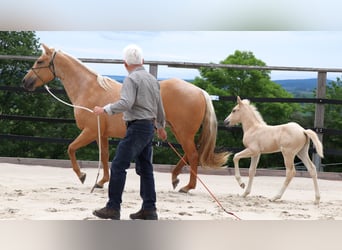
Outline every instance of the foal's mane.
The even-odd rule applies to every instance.
[[[70,58],[82,67],[86,69],[88,72],[96,76],[97,76],[97,82],[101,87],[107,91],[113,88],[110,82],[111,79],[107,77],[104,77],[89,67],[87,66],[82,62],[78,59],[71,55],[62,51],[57,51],[59,52]]]
[[[248,107],[249,107],[249,108],[254,114],[256,119],[261,123],[266,125],[266,123],[263,119],[262,115],[259,112],[255,106],[250,103],[250,100],[246,99],[242,100],[242,103]]]

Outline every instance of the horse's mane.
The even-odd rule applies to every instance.
[[[96,77],[97,75],[97,82],[101,87],[107,91],[112,89],[113,87],[110,83],[110,81],[111,79],[107,77],[104,77],[89,67],[87,66],[82,62],[78,59],[69,54],[68,54],[64,52],[60,51],[58,52],[62,53],[70,58],[83,67],[90,73],[95,75]]]
[[[266,126],[266,122],[263,119],[262,115],[259,112],[255,106],[250,103],[250,100],[246,99],[244,99],[243,98],[242,103],[245,105],[249,107],[254,114],[256,119],[261,123],[265,124]]]

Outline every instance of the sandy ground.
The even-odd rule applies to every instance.
[[[92,194],[90,191],[95,182],[97,172],[97,168],[87,168],[83,169],[87,174],[87,178],[83,186],[71,169],[45,166],[0,163],[0,194],[1,198],[0,215],[0,220],[97,220],[92,214],[93,210],[104,206],[107,200],[107,185],[102,189],[96,189]],[[313,205],[314,197],[313,184],[311,178],[295,177],[284,194],[281,200],[274,202],[268,200],[278,192],[285,177],[276,177],[256,176],[251,193],[246,199],[240,196],[243,191],[238,185],[234,177],[230,175],[207,175],[203,174],[198,177],[203,181],[225,209],[243,220],[342,220],[342,181],[335,181],[319,179],[319,186],[321,194],[321,201],[319,205]],[[216,202],[199,181],[196,189],[186,194],[176,191],[188,182],[189,175],[185,173],[180,175],[180,183],[177,190],[173,190],[171,183],[171,173],[155,172],[158,212],[160,220],[238,220],[233,216],[225,212]],[[141,204],[139,193],[139,180],[133,169],[129,169],[123,200],[121,215],[122,220],[129,219],[129,214],[138,210]],[[247,177],[243,177],[244,182],[247,182]]]

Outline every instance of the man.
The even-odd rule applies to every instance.
[[[128,74],[123,83],[120,100],[116,102],[108,104],[103,107],[96,106],[93,110],[95,114],[99,115],[105,112],[110,115],[117,113],[123,112],[123,118],[126,122],[127,128],[126,136],[120,142],[116,150],[116,154],[111,165],[111,173],[108,193],[109,199],[105,207],[94,211],[93,214],[99,218],[119,220],[122,197],[126,179],[126,171],[130,166],[130,161],[135,160],[136,166],[136,172],[140,177],[140,195],[142,199],[142,207],[138,212],[130,215],[130,219],[154,220],[158,220],[156,208],[156,196],[152,160],[152,142],[154,135],[154,127],[156,127],[158,137],[163,140],[167,140],[167,134],[165,130],[165,116],[162,102],[160,94],[160,88],[159,83],[154,76],[147,72],[143,66],[143,60],[142,51],[137,45],[129,45],[124,50],[124,64]]]

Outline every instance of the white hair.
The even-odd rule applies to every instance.
[[[125,47],[123,51],[124,55],[124,61],[129,65],[138,65],[143,64],[143,56],[141,48],[136,45],[132,44],[133,45],[127,45],[129,46]]]

